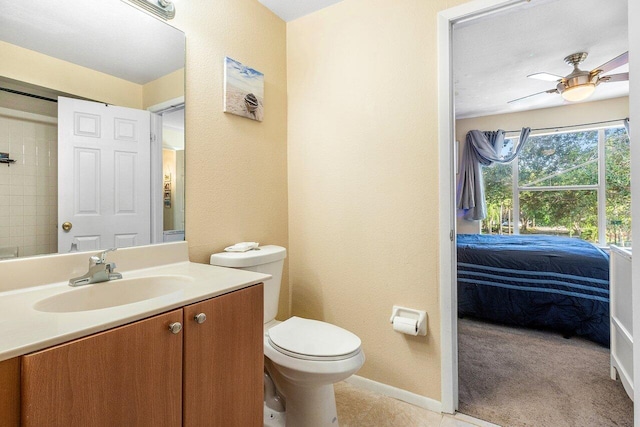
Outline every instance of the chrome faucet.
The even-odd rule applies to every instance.
[[[95,283],[103,282],[122,278],[122,274],[112,271],[116,268],[116,264],[112,262],[106,263],[106,257],[107,253],[116,250],[116,248],[111,248],[89,258],[89,269],[87,273],[82,276],[70,279],[69,286],[73,287]]]

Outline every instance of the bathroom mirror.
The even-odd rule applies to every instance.
[[[59,0],[55,2],[36,0],[0,0],[0,170],[0,260],[14,257],[145,244],[184,239],[184,87],[185,35],[181,31],[122,0]],[[144,198],[115,192],[112,198],[115,204],[138,199],[149,199],[144,221],[148,218],[149,238],[143,239],[127,236],[121,239],[87,238],[99,232],[79,232],[72,245],[58,246],[68,221],[59,217],[58,205],[74,204],[74,200],[56,187],[61,171],[75,170],[58,153],[58,132],[63,125],[58,116],[58,95],[92,102],[97,105],[123,107],[151,112],[149,140],[153,140],[148,165],[150,178]],[[121,177],[120,182],[134,181],[116,164],[113,175]],[[84,121],[73,124],[75,134],[84,132]],[[128,133],[128,121],[116,117]],[[89,181],[83,178],[75,185],[80,188]],[[139,137],[134,130],[129,136]],[[138,138],[145,142],[146,135]]]

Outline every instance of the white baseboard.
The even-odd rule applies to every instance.
[[[360,388],[381,394],[393,398],[403,401],[408,403],[434,412],[441,413],[442,409],[442,405],[441,402],[402,389],[378,382],[362,377],[355,375],[353,375],[344,381],[359,388]]]

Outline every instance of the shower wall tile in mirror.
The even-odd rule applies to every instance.
[[[10,114],[6,111],[0,111],[0,152],[8,153],[15,162],[9,165],[0,163],[0,197],[3,201],[0,205],[0,259],[57,252],[57,125],[46,120],[38,120],[36,115],[22,114]]]

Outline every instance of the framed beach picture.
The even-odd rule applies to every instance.
[[[258,121],[262,121],[264,116],[264,74],[229,57],[225,57],[224,88],[224,112],[230,113]]]

